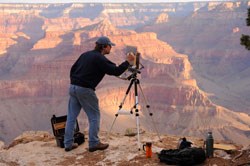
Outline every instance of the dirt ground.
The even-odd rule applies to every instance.
[[[158,157],[157,153],[153,153],[152,157],[150,158],[146,158],[145,154],[143,151],[141,152],[131,160],[121,160],[117,162],[111,161],[105,159],[107,154],[107,153],[100,151],[99,151],[92,153],[85,151],[85,152],[78,155],[85,156],[89,156],[87,157],[83,157],[77,160],[77,163],[79,163],[79,165],[97,165],[114,166],[112,165],[121,166],[155,166],[166,165],[165,163],[161,163]],[[230,159],[225,159],[221,157],[216,156],[215,152],[215,157],[211,158],[207,158],[204,163],[203,163],[198,166],[250,166],[250,149],[246,149],[248,150],[244,150],[242,154],[240,153],[243,151],[239,150],[227,151],[226,154],[230,155]],[[154,145],[160,148],[176,149],[176,141],[177,141],[176,137],[165,137],[166,138],[163,138],[161,143],[159,142],[155,142]],[[63,161],[60,163],[57,164],[59,165],[73,165],[76,163],[76,159],[73,156],[72,158],[68,158]],[[203,142],[203,140],[199,139],[195,140],[196,144],[202,146]],[[113,150],[119,150],[117,149],[110,149]],[[126,152],[123,154],[126,155]]]
[[[147,133],[141,134],[141,140],[143,144],[148,140],[152,141],[153,154],[151,158],[146,158],[145,152],[142,149],[138,151],[137,142],[137,137],[129,137],[118,134],[112,134],[109,140],[110,146],[107,150],[103,151],[88,152],[88,145],[87,141],[74,150],[66,153],[63,148],[57,148],[55,138],[46,132],[31,132],[22,135],[22,136],[14,141],[5,149],[0,150],[0,166],[39,166],[43,165],[70,166],[143,166],[157,166],[166,165],[165,163],[161,163],[158,157],[157,153],[164,149],[175,149],[179,139],[179,136],[162,136],[162,140],[160,142],[156,134]],[[250,146],[243,148],[238,146],[236,150],[222,151],[224,150],[215,150],[213,158],[208,158],[201,164],[198,166],[250,166]],[[197,138],[186,138],[192,141],[198,147],[202,147],[204,143],[204,140]],[[101,134],[101,140],[105,140],[105,132]]]

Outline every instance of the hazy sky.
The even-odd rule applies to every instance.
[[[144,3],[151,2],[149,3],[164,2],[186,2],[203,1],[228,1],[226,0],[0,0],[0,3],[63,3],[80,2],[86,2],[90,3],[94,2],[107,3],[125,3],[123,2],[130,3]]]

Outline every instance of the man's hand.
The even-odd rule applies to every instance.
[[[135,64],[135,54],[133,52],[129,52],[128,54],[127,52],[126,59],[129,63],[131,66]]]

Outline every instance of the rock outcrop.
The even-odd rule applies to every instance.
[[[168,22],[168,19],[169,17],[167,13],[162,13],[156,18],[155,23],[157,24],[164,23]]]
[[[88,152],[88,145],[87,140],[77,148],[69,152],[65,152],[64,149],[56,146],[56,141],[50,133],[42,131],[29,131],[16,138],[10,145],[3,149],[0,149],[0,165],[18,165],[22,166],[29,165],[59,165],[63,166],[74,165],[119,165],[151,165],[155,166],[164,164],[158,158],[157,153],[164,149],[176,149],[178,142],[180,138],[175,136],[167,135],[161,135],[161,143],[155,133],[145,133],[141,134],[140,151],[138,151],[137,141],[136,137],[130,137],[113,133],[112,132],[108,138],[106,132],[101,132],[100,137],[102,140],[110,144],[108,150],[102,151]],[[220,146],[232,146],[237,148],[231,151],[231,153],[221,150],[215,150],[214,157],[212,158],[208,158],[201,164],[205,166],[214,165],[239,165],[248,164],[250,159],[248,154],[249,152],[249,147],[243,148],[230,144],[220,143]],[[145,152],[142,149],[142,145],[148,142],[152,142],[152,158],[146,158]],[[193,137],[187,137],[187,140],[191,141],[195,147],[202,147],[204,140]],[[87,135],[87,131],[83,133]],[[217,145],[220,142],[216,141]]]

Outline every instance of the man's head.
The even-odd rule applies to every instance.
[[[98,39],[96,42],[96,44],[104,45],[108,45],[115,46],[115,44],[111,42],[109,38],[105,36],[103,36],[99,38]]]
[[[95,50],[96,50],[100,51],[103,55],[105,54],[109,54],[112,47],[112,46],[116,46],[115,45],[113,42],[111,42],[109,38],[105,36],[103,36],[97,39],[99,40],[96,41],[96,45]]]

